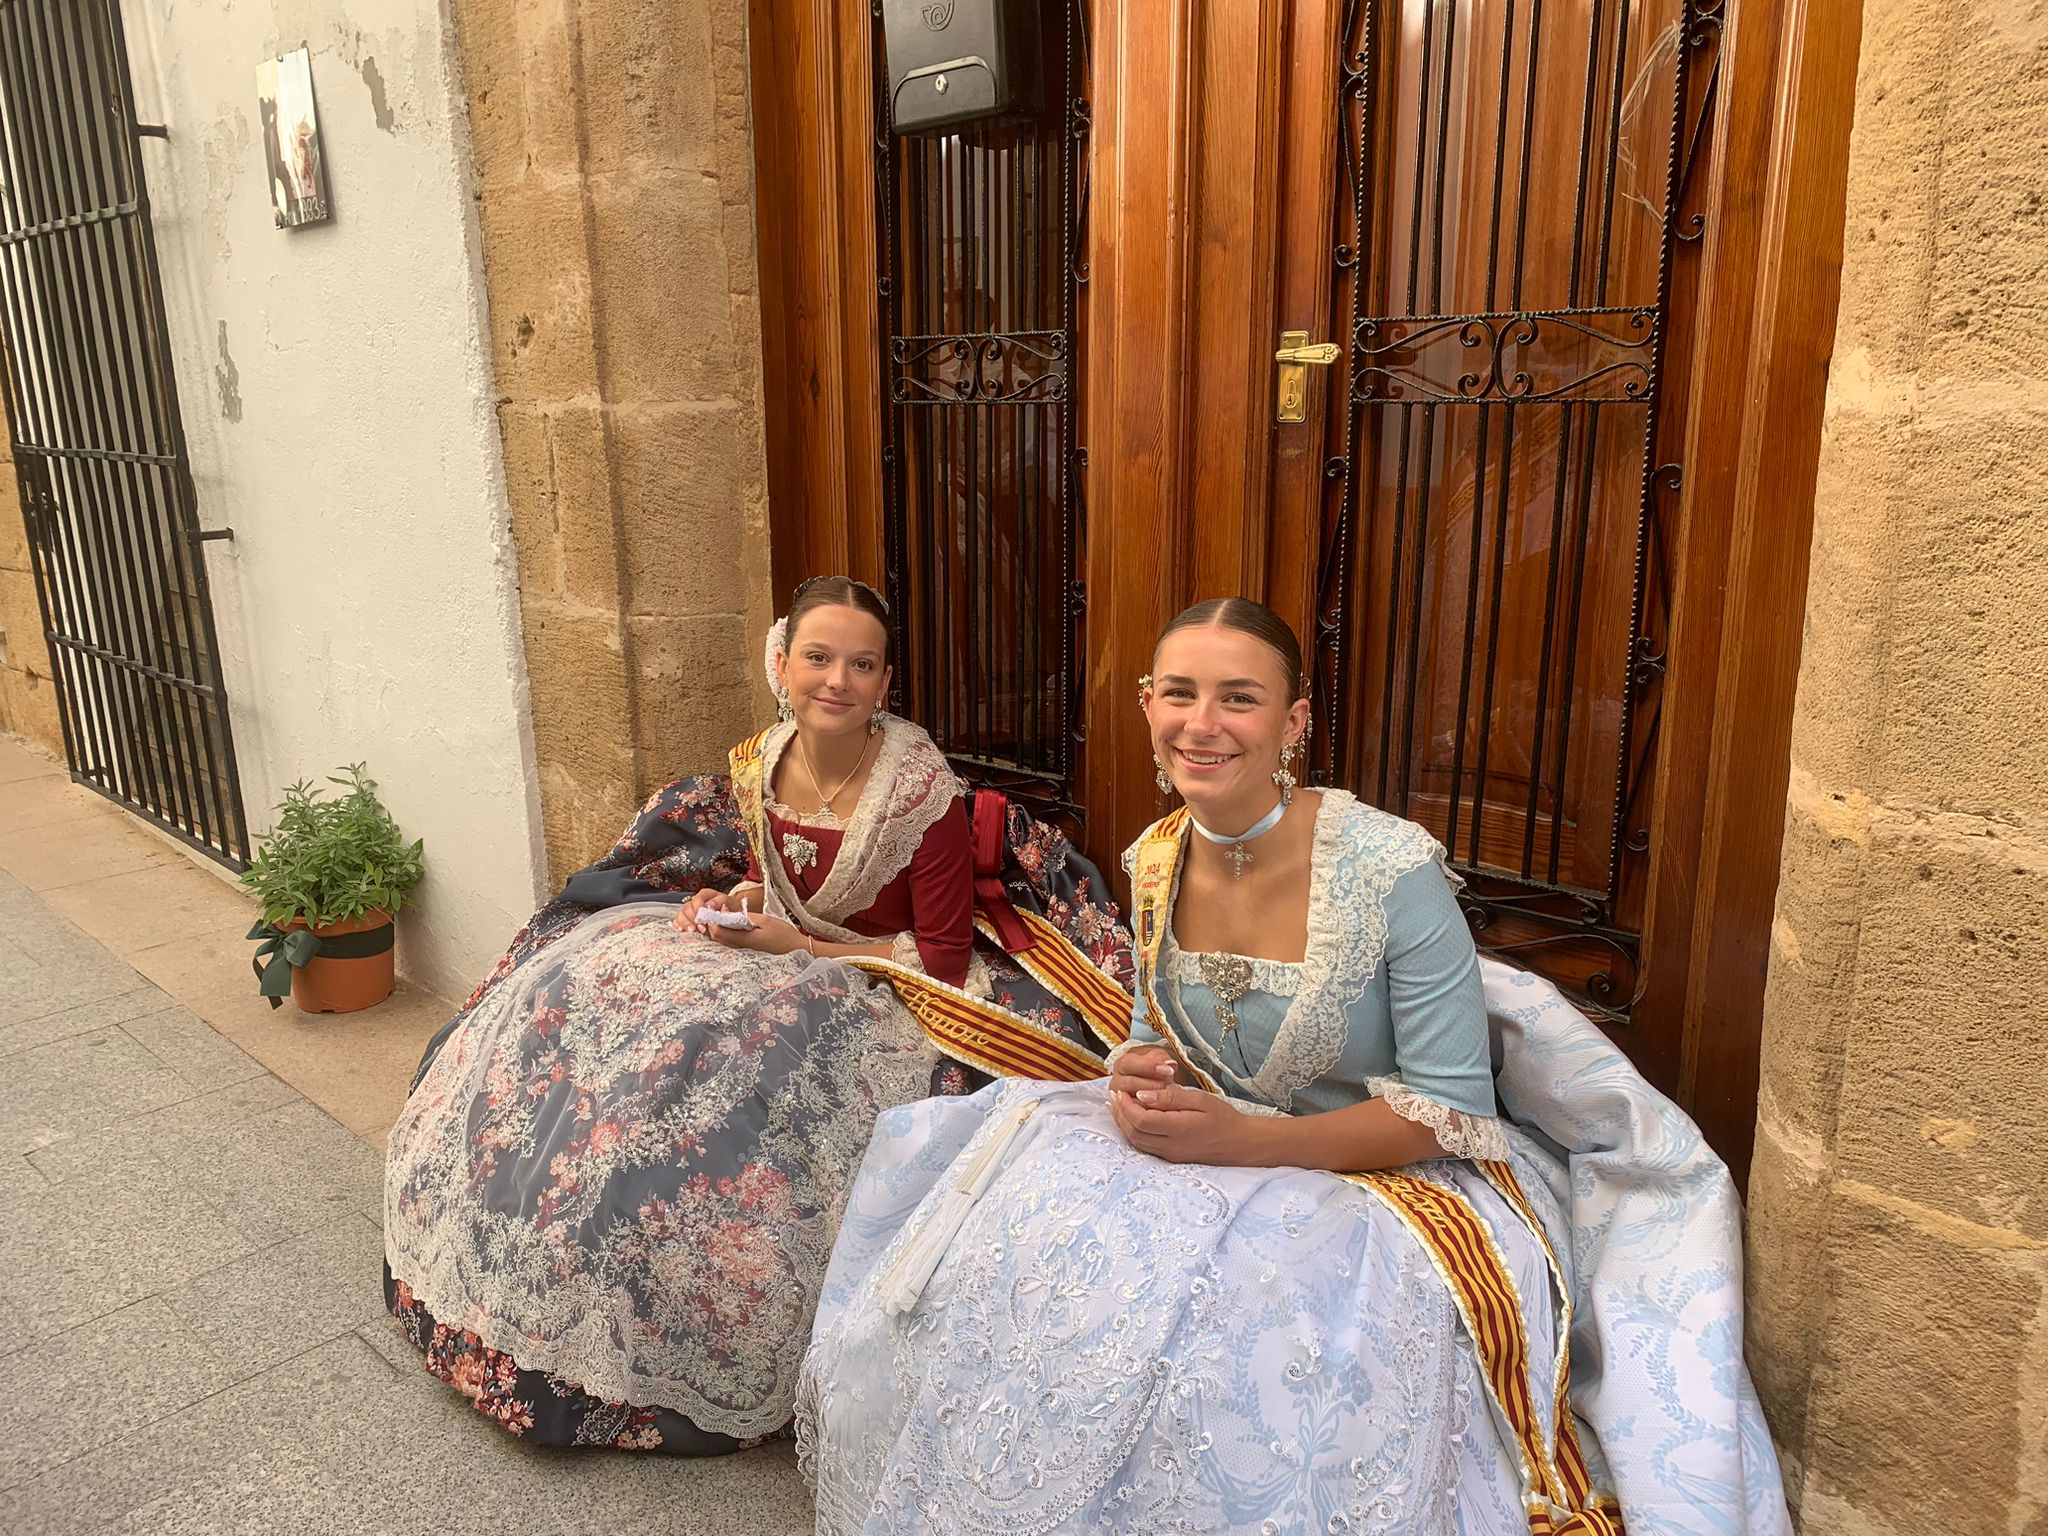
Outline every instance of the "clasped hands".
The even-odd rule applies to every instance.
[[[706,888],[694,893],[678,912],[675,922],[677,930],[700,932],[721,946],[779,955],[805,950],[809,941],[802,930],[788,920],[759,911],[746,909],[752,923],[750,927],[699,926],[698,913],[705,909],[735,913],[743,910],[742,903],[724,893]]]
[[[1168,1161],[1226,1166],[1256,1165],[1259,1127],[1254,1118],[1237,1109],[1227,1099],[1181,1082],[1173,1057],[1163,1048],[1143,1045],[1120,1056],[1110,1076],[1108,1104],[1117,1125],[1134,1148]]]

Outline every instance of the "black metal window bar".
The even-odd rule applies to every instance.
[[[1622,908],[1649,848],[1645,789],[1654,763],[1670,589],[1659,504],[1677,490],[1680,466],[1659,451],[1674,255],[1703,231],[1680,211],[1710,123],[1724,0],[1599,0],[1546,13],[1542,0],[1348,0],[1342,22],[1336,287],[1350,295],[1348,398],[1342,452],[1327,463],[1312,696],[1319,732],[1313,773],[1432,827],[1469,883],[1460,898],[1482,946],[1551,971],[1594,1016],[1622,1022],[1641,994],[1640,935]]]
[[[1073,789],[1082,728],[1076,679],[1082,669],[1084,512],[1079,474],[1086,453],[1077,440],[1079,293],[1085,280],[1087,22],[1083,0],[1047,0],[1043,7],[1045,99],[1036,118],[982,125],[945,137],[899,138],[892,132],[879,0],[874,11],[875,141],[887,591],[907,663],[898,673],[905,703],[968,781],[1001,789],[1043,813],[1081,824]]]
[[[4,302],[4,398],[44,629],[54,668],[65,751],[73,777],[233,868],[246,863],[248,841],[201,541],[196,502],[179,409],[139,140],[165,131],[137,123],[118,0],[0,0],[0,302]]]

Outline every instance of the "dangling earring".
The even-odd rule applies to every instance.
[[[1173,794],[1174,786],[1161,760],[1155,754],[1155,781],[1159,791],[1163,795]]]
[[[878,706],[871,714],[867,727],[867,734],[871,737],[882,730],[884,711]]]
[[[778,697],[777,713],[779,722],[786,723],[794,719],[793,709],[786,695]]]
[[[1280,767],[1272,775],[1272,780],[1280,791],[1283,806],[1290,806],[1294,789],[1298,782],[1291,768],[1298,749],[1298,743],[1290,742],[1283,746],[1280,753]]]

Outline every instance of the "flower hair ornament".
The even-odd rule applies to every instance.
[[[765,644],[764,663],[768,684],[777,704],[778,718],[784,722],[794,717],[786,685],[778,673],[776,659],[786,653],[788,620],[784,617],[776,620],[768,631]]]

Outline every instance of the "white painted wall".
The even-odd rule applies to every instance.
[[[168,124],[170,140],[142,143],[202,525],[234,528],[235,540],[206,546],[244,791],[253,829],[268,828],[281,786],[363,758],[406,833],[425,838],[427,878],[400,926],[400,968],[449,995],[462,996],[535,905],[545,873],[518,607],[459,74],[441,0],[124,0],[139,117]],[[257,63],[304,43],[310,47],[333,221],[289,231],[274,227],[256,102]]]

